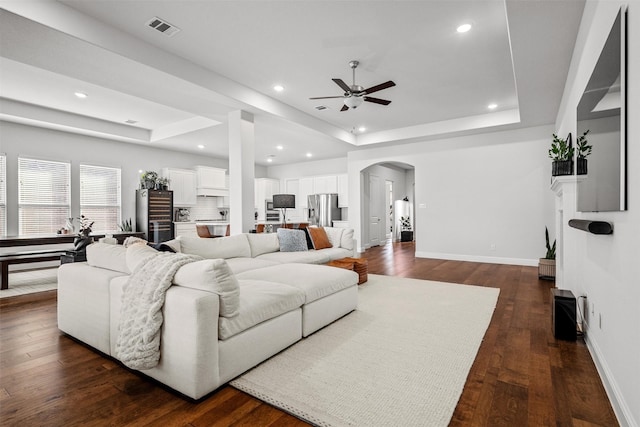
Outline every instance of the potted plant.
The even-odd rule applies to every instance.
[[[170,181],[168,178],[164,177],[158,177],[156,183],[156,189],[163,190],[168,190]]]
[[[555,239],[552,245],[550,243],[548,229],[549,228],[545,227],[546,250],[546,254],[544,258],[539,258],[538,274],[540,279],[549,280],[555,280],[556,272],[556,243]]]
[[[153,171],[147,171],[143,172],[140,179],[140,183],[141,189],[153,189],[156,187],[157,179],[158,181],[158,176],[157,172]]]
[[[586,137],[589,132],[589,129],[587,129],[582,136],[578,137],[576,143],[576,153],[577,155],[576,172],[577,175],[587,175],[587,157],[591,154],[593,146],[589,145]]]
[[[78,219],[80,223],[80,228],[78,232],[77,236],[74,240],[74,250],[77,252],[84,251],[88,245],[92,243],[93,239],[89,236],[91,232],[94,221],[90,221],[88,218],[83,215],[81,215]]]
[[[132,221],[130,217],[128,220],[123,220],[120,226],[119,227],[120,231],[125,232],[132,232],[133,230],[132,225]]]
[[[552,160],[552,176],[569,175],[573,175],[573,161],[574,149],[571,143],[571,135],[570,133],[566,139],[559,138],[556,134],[553,134],[553,139],[551,147],[548,152],[549,156]]]
[[[401,242],[408,242],[413,241],[413,234],[411,222],[409,216],[405,217],[400,217],[401,233]]]

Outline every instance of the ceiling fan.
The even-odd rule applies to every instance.
[[[336,78],[332,79],[340,88],[344,90],[344,95],[340,96],[317,97],[309,98],[313,100],[318,99],[343,98],[344,104],[340,111],[346,111],[350,108],[354,109],[361,105],[365,101],[385,105],[389,105],[392,101],[368,96],[369,94],[395,86],[394,81],[389,81],[371,87],[366,89],[355,83],[355,71],[360,62],[356,60],[353,60],[348,63],[352,69],[353,77],[353,82],[352,86],[348,86],[343,80]]]

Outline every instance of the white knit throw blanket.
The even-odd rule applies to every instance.
[[[160,357],[160,339],[163,320],[162,310],[165,300],[166,291],[171,285],[175,274],[180,267],[201,258],[187,255],[164,252],[159,252],[143,260],[135,269],[124,286],[118,336],[116,344],[116,357],[129,368],[140,370],[151,369],[158,364]]]

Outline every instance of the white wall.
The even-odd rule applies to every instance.
[[[547,152],[554,130],[550,125],[518,130],[488,133],[366,150],[360,150],[349,153],[348,162],[349,173],[350,219],[361,218],[362,208],[359,198],[360,190],[360,172],[372,164],[388,161],[400,162],[415,166],[415,224],[416,256],[449,259],[529,265],[537,265],[538,258],[545,255],[544,228],[548,226],[552,234],[554,230],[552,213],[553,195],[549,188],[550,178],[550,163]],[[361,251],[365,226],[356,225],[356,236]]]
[[[627,128],[627,160],[628,210],[624,212],[575,213],[575,205],[563,207],[563,240],[558,249],[562,251],[563,275],[558,287],[572,290],[576,296],[586,295],[588,304],[586,340],[598,368],[621,425],[640,426],[640,201],[638,197],[640,178],[640,121],[640,54],[640,2],[594,1],[586,3],[557,123],[560,134],[576,133],[576,108],[620,5],[628,3]],[[568,227],[566,223],[569,218],[578,218],[607,221],[614,224],[614,234],[606,236],[597,236]]]
[[[347,173],[347,158],[341,158],[303,162],[293,164],[268,166],[266,177],[277,179],[314,176],[329,175],[343,174]]]
[[[48,160],[71,161],[72,189],[72,216],[79,217],[79,165],[82,163],[121,168],[122,178],[122,219],[132,218],[135,224],[135,191],[138,187],[139,179],[139,170],[159,170],[164,167],[191,168],[196,165],[205,165],[223,168],[228,168],[228,160],[153,148],[146,145],[132,144],[18,124],[0,121],[0,152],[7,154],[7,235],[18,235],[18,211],[17,160],[19,156],[33,157]],[[263,168],[257,168],[256,173],[267,173]]]

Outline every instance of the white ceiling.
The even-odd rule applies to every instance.
[[[219,157],[227,157],[227,113],[242,108],[255,114],[256,163],[266,165],[267,156],[275,156],[273,165],[307,160],[306,153],[313,153],[312,159],[334,158],[365,145],[411,141],[458,133],[554,123],[584,4],[584,0],[366,1],[233,1],[43,0],[39,1],[0,1],[1,12],[0,77],[0,118],[188,152],[199,152],[198,144],[205,145],[204,153]],[[340,112],[341,99],[314,101],[308,97],[342,95],[342,90],[330,79],[339,78],[351,85],[350,59],[360,60],[355,83],[367,87],[393,79],[397,86],[375,93],[375,97],[392,100],[389,106],[365,103],[356,110]],[[170,38],[145,25],[156,15],[182,30]],[[461,23],[472,23],[471,31],[459,34],[456,29]],[[90,95],[82,101],[72,94],[78,90]],[[277,83],[286,88],[279,94],[271,88]],[[499,105],[494,111],[486,108],[491,102]],[[329,107],[322,111],[315,110],[318,105]],[[354,130],[365,125],[366,132]]]

